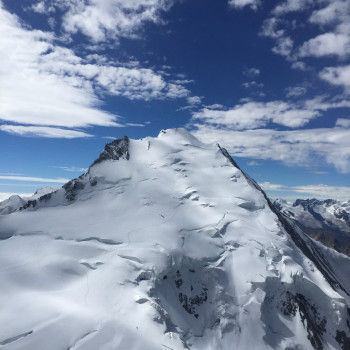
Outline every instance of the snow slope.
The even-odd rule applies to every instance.
[[[349,349],[349,317],[350,266],[349,259],[314,242],[275,209],[255,182],[240,170],[225,150],[216,144],[204,145],[183,129],[162,131],[157,138],[130,140],[126,137],[110,143],[86,173],[63,186],[60,190],[24,204],[19,211],[0,216],[0,349],[208,349]]]

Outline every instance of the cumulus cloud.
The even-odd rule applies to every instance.
[[[279,27],[282,21],[279,18],[275,17],[271,17],[264,20],[261,30],[259,34],[262,36],[271,38],[276,39],[281,37],[285,35],[285,30],[280,28]]]
[[[344,57],[350,54],[350,36],[343,34],[339,33],[326,33],[317,36],[311,39],[304,43],[300,48],[298,53],[299,57],[313,56],[318,57],[332,55]]]
[[[272,49],[272,51],[276,54],[286,57],[288,59],[290,59],[294,44],[293,40],[289,37],[281,37],[277,39],[276,44]]]
[[[187,98],[187,102],[191,105],[197,105],[201,103],[202,99],[202,97],[196,96],[191,96]]]
[[[238,131],[225,128],[221,129],[214,126],[196,124],[193,133],[201,140],[205,142],[219,142],[223,147],[227,147],[228,151],[235,157],[242,157],[258,159],[267,159],[281,161],[286,164],[295,166],[310,167],[320,158],[332,165],[339,171],[343,173],[350,173],[350,144],[349,131],[345,129],[337,127],[333,128],[307,129],[287,131],[283,131],[263,129]]]
[[[100,109],[102,102],[100,98],[101,94],[108,94],[120,96],[133,100],[140,99],[144,100],[186,97],[190,94],[188,90],[182,83],[174,82],[167,82],[162,75],[150,69],[137,66],[117,66],[113,63],[103,62],[95,57],[82,58],[78,56],[71,50],[58,45],[53,34],[37,30],[32,30],[22,26],[20,20],[14,15],[6,11],[0,2],[0,120],[18,124],[37,125],[31,127],[3,125],[1,130],[22,135],[35,135],[45,137],[88,137],[92,135],[78,131],[59,128],[42,128],[48,126],[71,128],[95,126],[121,126],[118,116],[107,112]]]
[[[313,4],[313,0],[285,0],[278,4],[273,11],[273,13],[277,15],[286,14],[292,12],[298,12],[303,11],[311,5]]]
[[[284,57],[291,62],[293,69],[297,69],[306,71],[310,69],[300,59],[308,57],[318,58],[323,57],[346,59],[350,54],[350,2],[347,0],[327,0],[323,1],[303,0],[285,0],[278,3],[271,12],[270,17],[264,21],[260,32],[260,35],[272,38],[276,42],[272,49],[273,52]],[[292,18],[293,13],[301,12],[308,17],[308,21],[301,23],[299,17]],[[306,35],[303,37],[295,34],[297,28],[302,29]],[[311,37],[307,38],[307,33],[316,33]],[[312,26],[312,28],[308,31],[304,28]]]
[[[336,126],[342,127],[345,128],[350,128],[350,119],[338,118],[336,122]]]
[[[346,0],[336,0],[328,2],[327,6],[320,9],[313,11],[309,19],[310,22],[315,24],[322,25],[330,24],[335,23],[340,21],[344,21],[344,15],[346,18],[349,14],[350,8],[350,3]]]
[[[336,85],[344,87],[347,91],[350,91],[350,64],[345,66],[331,67],[327,67],[322,70],[319,74],[320,78],[324,80],[333,85]]]
[[[260,69],[253,67],[249,68],[246,68],[243,72],[244,75],[249,78],[254,78],[259,76],[261,72]]]
[[[195,122],[200,121],[207,124],[219,125],[238,130],[247,129],[253,129],[265,126],[269,123],[273,123],[293,128],[302,126],[306,124],[312,119],[319,115],[319,111],[317,110],[317,106],[309,106],[309,108],[298,107],[283,101],[260,102],[251,101],[237,105],[229,109],[219,109],[206,107],[192,114],[192,121]]]
[[[252,81],[243,83],[242,84],[243,87],[248,89],[249,88],[263,88],[264,86],[264,84],[263,83],[259,83],[255,81]]]
[[[3,9],[0,4],[0,58],[2,63],[0,69],[0,111],[0,119],[19,123],[66,126],[81,126],[94,125],[117,126],[114,115],[100,111],[97,107],[99,100],[87,89],[78,88],[64,78],[51,73],[41,63],[46,53],[53,49],[52,43],[53,39],[52,35],[41,31],[27,30],[21,26],[18,19]]]
[[[229,0],[228,3],[228,5],[234,8],[239,9],[243,9],[244,7],[248,7],[254,10],[257,10],[261,5],[261,1],[259,0]]]
[[[154,0],[88,0],[84,1],[78,0],[70,0],[58,1],[50,0],[42,1],[35,2],[31,9],[42,14],[47,14],[55,12],[62,13],[62,30],[71,35],[81,33],[94,43],[104,42],[113,39],[115,41],[122,37],[129,38],[134,38],[139,37],[142,26],[146,23],[154,23],[159,24],[163,22],[161,16],[162,12],[168,10],[172,5],[174,1]]]
[[[288,98],[292,98],[301,96],[305,94],[307,90],[305,87],[301,86],[296,86],[294,87],[289,87],[285,89],[287,99]]]

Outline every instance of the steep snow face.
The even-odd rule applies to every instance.
[[[306,232],[314,238],[320,241],[324,244],[344,254],[350,255],[350,201],[342,202],[330,199],[321,201],[314,199],[303,200],[299,199],[293,203],[289,203],[281,199],[277,199],[274,203],[279,210],[295,222]]]
[[[184,129],[162,131],[158,137],[138,140],[121,139],[107,145],[100,157],[82,176],[69,182],[61,189],[22,206],[21,210],[0,217],[0,268],[1,278],[0,301],[1,347],[8,349],[253,349],[349,349],[349,282],[350,264],[347,258],[315,243],[277,212],[257,185],[237,167],[226,151],[215,144],[202,144]]]

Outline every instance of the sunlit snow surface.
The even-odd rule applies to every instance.
[[[63,188],[35,205],[0,217],[0,349],[196,349],[311,349],[318,345],[314,330],[320,327],[322,336],[319,342],[326,349],[340,349],[337,332],[349,333],[346,323],[348,298],[343,290],[334,291],[314,264],[299,250],[269,207],[264,195],[224,155],[218,146],[201,144],[183,129],[162,131],[157,137],[129,141],[129,159],[106,160],[94,165],[79,180],[70,199]],[[330,266],[334,269],[346,289],[350,274],[349,259],[324,248]]]

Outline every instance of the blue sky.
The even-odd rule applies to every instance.
[[[43,0],[20,1],[0,0],[0,146],[2,150],[0,161],[0,200],[14,193],[28,194],[43,186],[59,187],[68,179],[79,176],[92,162],[110,139],[127,135],[132,138],[157,135],[162,128],[185,127],[204,142],[218,142],[229,150],[240,166],[261,184],[271,197],[283,196],[288,199],[306,197],[350,199],[350,3],[346,0],[285,0],[277,1],[243,0],[65,0],[59,1]]]

